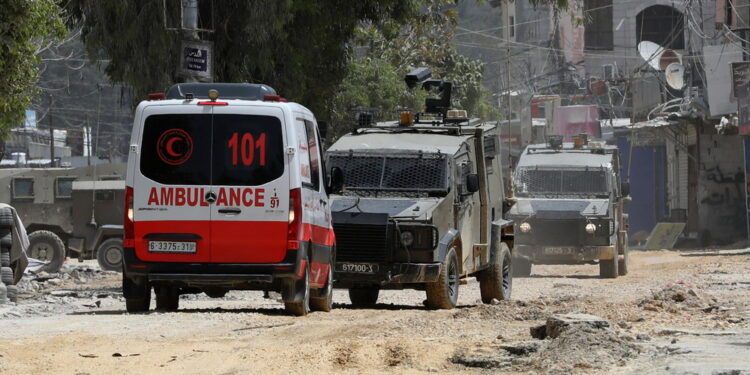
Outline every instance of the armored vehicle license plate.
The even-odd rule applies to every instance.
[[[160,253],[196,253],[197,247],[196,242],[172,241],[149,241],[148,246],[149,252]]]
[[[336,271],[340,272],[353,273],[358,273],[373,274],[378,272],[378,264],[366,263],[336,263]]]
[[[547,255],[571,255],[576,253],[576,248],[574,247],[548,247],[544,248],[544,254]]]

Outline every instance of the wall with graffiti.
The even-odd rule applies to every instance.
[[[699,143],[700,147],[700,162],[698,195],[700,219],[700,236],[704,245],[726,245],[747,240],[747,200],[745,170],[745,164],[742,138],[735,136],[711,135],[701,135]]]

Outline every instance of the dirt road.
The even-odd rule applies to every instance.
[[[513,300],[481,306],[477,282],[471,281],[460,288],[460,308],[447,311],[429,311],[422,307],[423,291],[384,291],[376,309],[351,309],[345,290],[335,290],[335,309],[330,313],[314,313],[304,318],[287,317],[277,301],[263,299],[260,292],[232,292],[222,299],[211,299],[204,296],[183,296],[179,312],[126,315],[118,290],[119,274],[93,274],[97,277],[39,280],[17,307],[0,306],[0,374],[210,374],[323,373],[365,374],[480,373],[707,373],[730,370],[750,371],[750,254],[739,250],[715,252],[633,252],[631,274],[614,280],[599,279],[597,266],[535,266],[532,277],[514,279]],[[532,340],[528,328],[544,323],[549,315],[573,311],[596,315],[610,321],[610,329],[596,333],[587,332],[551,340]]]

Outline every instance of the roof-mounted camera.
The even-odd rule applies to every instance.
[[[413,70],[405,76],[405,81],[407,85],[410,89],[416,88],[417,85],[431,78],[432,73],[430,69],[426,67],[421,67]]]
[[[405,76],[405,81],[408,87],[414,89],[420,84],[425,91],[435,90],[440,93],[440,98],[426,98],[424,114],[438,114],[445,120],[447,113],[451,106],[452,83],[437,79],[432,79],[432,74],[430,69],[426,67],[421,67],[413,70]]]

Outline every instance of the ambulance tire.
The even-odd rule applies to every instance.
[[[172,312],[178,310],[179,304],[179,298],[180,294],[178,288],[164,285],[155,287],[156,297],[156,310],[168,312]]]
[[[447,254],[440,268],[440,272],[437,281],[433,282],[427,283],[426,288],[426,293],[427,297],[426,304],[428,308],[435,309],[451,309],[456,306],[458,297],[460,280],[459,279],[458,263],[455,249],[451,248]]]
[[[333,267],[329,267],[328,276],[326,286],[312,291],[312,295],[310,299],[310,305],[311,311],[315,311],[330,312],[332,308],[333,286]]]
[[[97,261],[101,269],[105,271],[115,271],[122,272],[123,247],[121,238],[109,238],[101,243],[97,250]]]
[[[8,207],[3,207],[5,208],[0,208],[0,228],[5,229],[12,229],[14,221],[14,218],[12,209]]]
[[[151,295],[151,287],[147,282],[137,283],[123,273],[123,291],[125,295],[126,309],[128,313],[141,313],[148,312],[150,307]],[[127,297],[128,293],[136,294],[137,296]],[[137,293],[132,293],[140,289],[142,289]]]
[[[7,299],[11,302],[17,303],[18,293],[18,287],[15,285],[7,285],[6,287]]]
[[[14,284],[14,276],[12,268],[8,267],[0,267],[0,281],[6,285],[10,285]]]
[[[47,262],[40,270],[50,273],[55,273],[59,271],[62,266],[65,259],[65,246],[62,240],[54,232],[43,230],[39,230],[32,233],[28,236],[29,242],[29,246],[27,250],[27,256]],[[40,259],[40,255],[44,255],[44,259]]]
[[[285,310],[291,314],[297,316],[306,316],[310,311],[310,297],[309,268],[310,270],[309,262],[305,262],[305,267],[304,276],[299,280],[295,281],[294,292],[295,290],[295,298],[291,301],[285,301]]]
[[[479,282],[482,303],[489,304],[494,300],[508,300],[511,298],[512,284],[512,270],[511,255],[507,244],[501,242],[500,249],[500,253],[496,256],[497,261],[484,270],[482,270],[477,278]]]
[[[353,306],[358,307],[372,307],[376,305],[378,298],[380,289],[376,286],[372,286],[370,287],[353,287],[348,290],[350,300]]]

